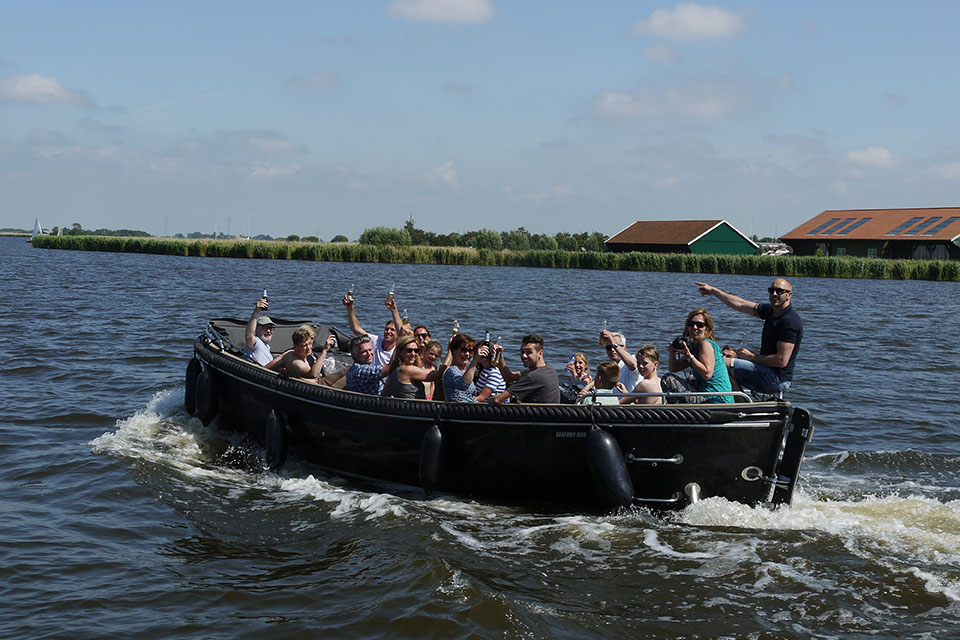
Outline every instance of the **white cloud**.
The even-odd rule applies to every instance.
[[[651,35],[669,39],[690,41],[727,39],[736,35],[742,31],[743,22],[737,15],[717,7],[704,6],[694,3],[680,2],[673,9],[665,8],[656,9],[649,17],[637,23],[634,30],[636,35]]]
[[[420,21],[459,23],[481,23],[490,21],[494,14],[494,8],[489,0],[393,0],[388,7],[389,14],[400,17]]]
[[[0,79],[0,102],[39,104],[90,104],[91,101],[85,92],[73,90],[63,86],[56,78],[34,74],[18,75]]]
[[[269,179],[281,175],[288,175],[297,171],[301,168],[299,165],[281,166],[274,166],[264,162],[255,162],[250,164],[250,175],[255,177]]]
[[[700,118],[711,118],[727,116],[739,112],[754,100],[749,90],[737,86],[736,80],[722,78],[691,79],[687,84],[679,84],[661,88],[649,83],[642,83],[631,93],[609,91],[599,94],[593,101],[593,110],[598,116],[622,119],[635,119],[680,116]]]
[[[88,117],[84,117],[75,122],[76,126],[91,132],[106,134],[114,134],[123,133],[124,130],[122,126],[106,124],[92,119]]]
[[[878,167],[890,167],[897,163],[896,156],[890,151],[882,147],[870,147],[860,150],[853,150],[846,153],[846,158],[850,163],[863,166]]]
[[[679,183],[680,179],[674,176],[663,176],[654,179],[653,186],[658,189],[667,189],[672,187]]]
[[[318,68],[309,76],[295,75],[287,80],[287,84],[293,86],[308,89],[328,89],[339,88],[343,86],[343,82],[341,76],[334,71],[323,68]]]
[[[940,178],[951,181],[960,182],[960,162],[952,162],[954,163],[941,164],[933,167],[933,173]]]
[[[532,201],[537,204],[540,204],[548,197],[546,193],[540,192],[530,192],[523,195],[524,198]]]
[[[573,189],[568,186],[562,185],[554,188],[553,191],[554,195],[559,198],[566,198],[572,196],[574,193]]]
[[[459,177],[454,167],[453,161],[449,161],[423,174],[430,184],[445,184],[453,188],[459,187]]]

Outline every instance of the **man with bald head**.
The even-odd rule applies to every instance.
[[[725,292],[708,284],[697,282],[701,295],[712,295],[731,308],[764,320],[760,353],[756,354],[745,348],[737,349],[736,358],[729,358],[727,362],[733,376],[742,387],[764,394],[780,395],[791,386],[795,361],[802,340],[803,326],[800,316],[791,306],[793,288],[790,282],[778,277],[768,289],[769,302],[755,303]]]

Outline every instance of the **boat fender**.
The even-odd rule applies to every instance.
[[[631,506],[634,496],[634,489],[622,451],[616,439],[610,433],[598,428],[592,430],[587,436],[585,444],[587,461],[593,480],[596,492],[606,509],[624,508]]]
[[[287,445],[286,422],[282,415],[275,410],[271,410],[268,415],[266,423],[266,460],[268,467],[271,471],[276,472],[284,465],[287,453]]]
[[[213,371],[208,366],[198,375],[196,383],[196,415],[205,426],[209,424],[217,414],[218,408],[218,394],[215,376]]]
[[[189,415],[194,415],[196,412],[196,391],[197,379],[202,370],[201,362],[195,357],[189,361],[186,369],[184,397],[184,406]]]
[[[431,428],[426,431],[422,439],[420,459],[419,480],[425,492],[428,497],[439,484],[443,439],[438,424],[434,424]]]

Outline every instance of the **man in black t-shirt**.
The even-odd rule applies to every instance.
[[[745,348],[737,349],[736,358],[729,358],[727,362],[735,379],[745,388],[762,393],[779,395],[786,391],[791,385],[795,360],[798,354],[803,332],[803,323],[798,313],[791,306],[793,287],[787,280],[778,277],[768,289],[769,303],[757,303],[748,301],[701,282],[697,282],[701,295],[712,295],[731,308],[764,319],[760,353],[756,354]]]
[[[508,386],[506,391],[491,397],[488,401],[500,404],[507,401],[512,396],[516,401],[528,403],[560,403],[559,381],[556,371],[546,363],[543,357],[544,343],[543,338],[535,333],[522,337],[521,359],[526,369],[521,372],[513,372],[505,365],[502,355],[502,348],[495,347],[495,359],[497,366]]]

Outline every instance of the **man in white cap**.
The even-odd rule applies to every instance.
[[[274,358],[269,347],[269,343],[273,336],[274,322],[266,315],[260,316],[260,311],[268,309],[268,301],[266,297],[262,297],[257,302],[246,327],[243,353],[246,358],[262,366],[267,364]]]

